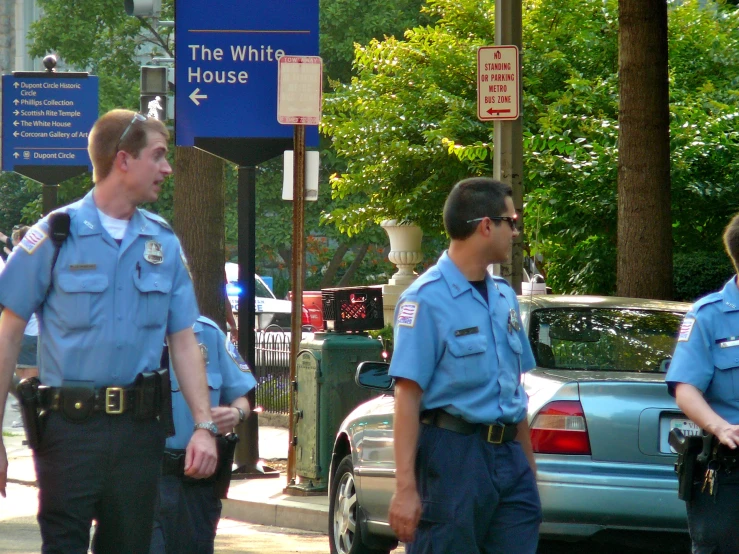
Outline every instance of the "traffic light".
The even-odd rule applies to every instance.
[[[170,118],[171,114],[168,110],[168,68],[156,66],[141,66],[141,72],[140,95],[140,112],[150,117],[163,121]]]
[[[161,11],[161,0],[124,0],[124,6],[125,10],[128,15],[148,17],[147,16],[159,17]]]

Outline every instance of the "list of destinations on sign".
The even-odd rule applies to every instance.
[[[2,170],[13,171],[15,166],[86,166],[92,170],[87,148],[89,133],[98,116],[98,80],[97,76],[79,77],[67,77],[52,74],[48,76],[26,76],[2,75]]]

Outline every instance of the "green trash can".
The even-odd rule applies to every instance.
[[[301,342],[296,364],[296,378],[297,382],[294,432],[295,442],[295,469],[301,483],[309,482],[313,488],[327,488],[328,474],[335,437],[341,422],[357,405],[379,394],[359,386],[354,382],[357,365],[363,361],[382,361],[382,346],[380,341],[363,334],[350,334],[330,332],[320,332]]]

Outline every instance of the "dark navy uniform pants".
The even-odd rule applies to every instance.
[[[187,552],[193,554],[213,554],[217,525],[220,518],[222,506],[221,500],[216,496],[214,483],[201,483],[183,482],[179,477],[172,475],[161,476],[157,513],[155,519],[150,554],[175,554]]]
[[[708,491],[701,493],[702,482],[694,485],[693,500],[687,503],[688,522],[693,554],[734,554],[739,553],[739,470],[735,470],[730,473],[720,470],[717,475],[718,483],[713,496],[709,495]]]
[[[405,545],[407,554],[433,553],[464,554],[535,554],[542,514],[535,478],[520,444],[514,441],[496,445],[485,442],[479,434],[465,435],[421,423],[416,469],[416,474],[422,506],[421,520],[413,542]]]
[[[108,415],[97,413],[81,423],[68,422],[57,412],[50,412],[42,439],[34,457],[36,472],[40,490],[38,519],[43,543],[42,553],[86,554],[90,545],[90,530],[93,519],[98,522],[92,546],[93,552],[103,554],[139,554],[149,550],[157,487],[165,439],[164,433],[157,420],[134,421],[130,414]]]

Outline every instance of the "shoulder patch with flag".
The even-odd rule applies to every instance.
[[[46,240],[48,236],[40,227],[35,226],[29,230],[19,244],[19,246],[25,250],[28,254],[32,254],[36,248]]]
[[[418,304],[414,302],[404,302],[400,307],[398,311],[397,321],[397,325],[413,327],[415,323],[415,319],[417,312],[418,308]]]
[[[689,317],[691,318],[686,317],[682,323],[679,331],[678,342],[688,342],[693,327],[695,322],[695,318]]]

